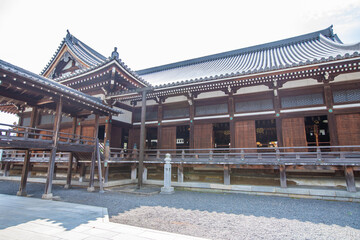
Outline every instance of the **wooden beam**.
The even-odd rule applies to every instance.
[[[17,193],[18,196],[25,196],[27,195],[26,191],[26,187],[29,170],[31,168],[31,164],[30,160],[31,156],[31,152],[30,150],[26,150],[24,159],[24,163],[22,167],[22,172],[19,190]],[[37,107],[33,107],[32,110],[31,114],[30,127],[33,128],[35,127],[37,120],[39,113],[38,115],[38,111]]]
[[[73,152],[70,152],[69,157],[68,167],[67,172],[67,180],[65,185],[64,188],[67,189],[71,188],[72,169],[73,165],[73,156],[74,158]],[[77,117],[73,117],[72,128],[72,134],[74,135],[76,134],[77,122]]]
[[[97,154],[97,147],[95,142],[94,147],[94,149],[92,155],[90,170],[90,177],[89,186],[87,189],[87,191],[91,192],[95,191],[94,182],[95,167]],[[96,138],[98,137],[99,121],[99,116],[97,113],[95,116],[94,134],[94,138]]]
[[[63,101],[61,96],[58,102],[57,101],[55,120],[54,119],[53,134],[53,142],[49,161],[48,166],[47,176],[44,195],[43,193],[42,198],[46,199],[50,199],[53,197],[52,192],[52,183],[54,172],[55,165],[55,161],[58,143],[59,137],[59,131],[61,122],[62,110]]]
[[[352,192],[356,192],[356,188],[354,176],[353,167],[347,166],[345,168],[345,177],[346,181],[347,191]]]

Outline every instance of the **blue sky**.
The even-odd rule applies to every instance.
[[[221,52],[287,38],[323,29],[333,24],[335,32],[344,43],[351,43],[360,42],[360,0],[317,0],[286,1],[282,0],[264,1],[255,0],[251,1],[224,0],[220,1],[204,0],[188,0],[176,1],[154,0],[150,1],[142,0],[124,1],[64,0],[60,1],[36,0],[0,0],[0,58],[4,60],[39,74],[52,56],[69,29],[72,34],[105,56],[109,57],[116,46],[121,58],[130,68],[136,70]]]

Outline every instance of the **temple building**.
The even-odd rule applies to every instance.
[[[225,159],[231,158],[231,148],[243,161],[247,154],[256,154],[258,160],[280,148],[282,152],[291,152],[295,158],[297,152],[307,153],[338,152],[345,149],[359,152],[360,137],[360,43],[345,45],[333,31],[332,26],[322,30],[282,40],[202,57],[136,71],[130,69],[120,58],[116,47],[110,57],[105,57],[68,32],[51,59],[40,75],[57,83],[95,98],[105,105],[121,114],[105,114],[99,117],[99,128],[93,129],[96,121],[94,112],[77,118],[77,134],[92,137],[96,131],[100,142],[104,146],[109,143],[110,148],[121,149],[123,155],[141,146],[141,116],[145,112],[144,147],[149,151],[145,157],[146,173],[145,179],[161,180],[161,164],[146,163],[152,151],[166,149],[175,154],[184,154],[197,151],[196,159],[201,159],[201,154],[206,154],[206,161],[212,161],[217,154],[230,153]],[[296,179],[314,177],[321,179],[334,179],[351,175],[355,185],[359,178],[359,165],[349,169],[344,165],[333,167],[316,167],[311,168],[290,166],[274,166],[270,164],[246,164],[241,168],[238,163],[225,167],[226,161],[221,161],[211,167],[206,167],[206,162],[184,166],[185,170],[180,169],[174,178],[181,182],[192,181],[237,184],[246,181],[243,176],[263,176],[272,178],[283,171],[288,173],[288,185],[312,185]],[[19,114],[21,126],[30,126],[31,112],[24,106],[9,105],[3,100],[0,111]],[[40,110],[40,116],[34,125],[40,129],[52,128],[55,116],[46,110]],[[132,164],[117,164],[115,160],[112,168],[108,169],[107,176],[130,176]],[[59,132],[68,133],[72,131],[73,115],[63,115]],[[347,146],[347,148],[335,149],[331,147]],[[50,98],[44,105],[53,103]]]

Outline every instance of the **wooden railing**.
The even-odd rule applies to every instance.
[[[23,140],[34,141],[51,142],[54,134],[53,130],[34,128],[4,124],[0,123],[0,140],[6,141],[9,140]],[[73,134],[69,133],[59,132],[59,143],[78,144],[82,144],[95,145],[96,139],[92,137],[85,136]]]
[[[25,151],[17,150],[4,150],[2,154],[2,161],[5,162],[23,162],[25,157]],[[32,152],[30,156],[30,162],[35,162],[39,163],[44,162],[48,162],[50,157],[50,152],[42,151],[44,152]],[[68,162],[70,153],[57,152],[55,160],[57,162]]]
[[[199,164],[237,164],[260,165],[342,165],[360,165],[360,146],[339,146],[301,147],[288,147],[268,148],[266,152],[261,148],[226,148],[222,149],[218,148],[210,149],[153,149],[145,151],[144,163],[162,163],[166,153],[171,153],[172,163]],[[138,162],[138,149],[132,149],[110,148],[109,162],[125,163]]]

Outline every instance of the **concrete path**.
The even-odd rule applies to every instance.
[[[37,199],[25,197],[20,197],[0,194],[0,239],[12,240],[13,239],[34,239],[38,240],[45,239],[69,239],[73,240],[82,239],[99,239],[110,239],[114,240],[119,239],[125,239],[129,240],[136,239],[158,239],[160,240],[201,239],[193,237],[131,226],[109,222],[107,209],[106,208],[77,204]]]

